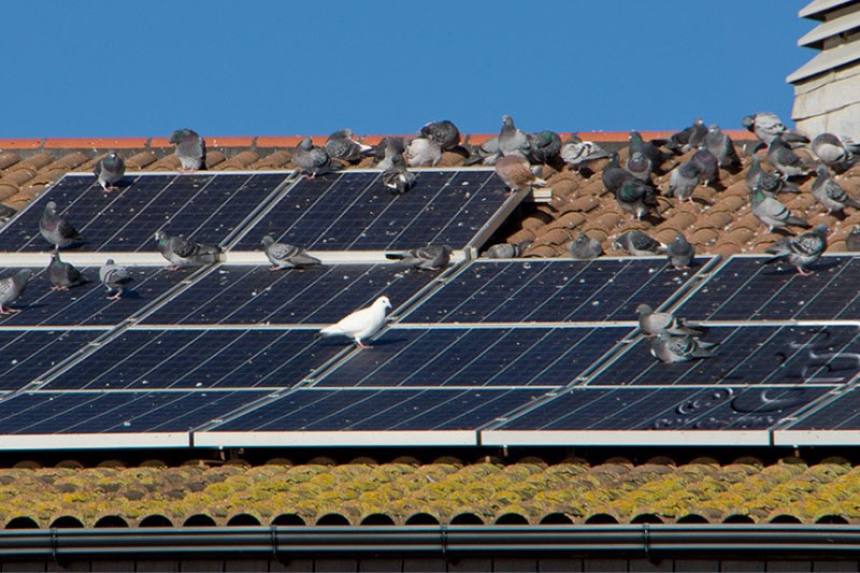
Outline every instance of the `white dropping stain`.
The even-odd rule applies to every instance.
[[[197,382],[195,385],[195,387],[201,387],[203,386],[202,382]]]
[[[259,293],[255,290],[251,292],[251,297],[255,297],[258,296]]]
[[[140,383],[143,385],[148,385],[149,383],[149,381],[148,380],[144,380]]]
[[[522,268],[525,269],[531,269],[532,267],[531,263],[524,263]]]
[[[602,303],[598,300],[596,300],[591,303],[592,306],[598,306]]]
[[[124,427],[129,427],[131,426],[131,422],[130,421],[127,421],[123,422],[123,424]]]
[[[19,361],[17,359],[13,359],[10,363],[13,365],[19,364],[18,363]]]

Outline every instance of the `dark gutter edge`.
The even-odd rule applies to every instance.
[[[785,560],[813,556],[833,558],[860,556],[860,525],[675,525],[644,524],[605,526],[474,526],[210,527],[183,528],[0,530],[0,559],[65,558],[80,557],[103,558],[134,555],[151,557],[213,555],[273,555],[280,559],[314,555],[430,556],[452,558],[470,555],[566,555],[619,556],[658,559],[682,554],[694,557],[713,558],[717,553],[748,554]]]

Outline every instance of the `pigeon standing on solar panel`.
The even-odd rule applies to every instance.
[[[771,232],[776,228],[781,228],[790,225],[808,228],[811,226],[804,220],[792,215],[787,208],[774,197],[766,196],[760,188],[754,188],[751,192],[752,213],[763,223],[768,226]]]
[[[666,195],[668,197],[674,196],[681,202],[688,200],[693,203],[692,195],[700,180],[701,172],[701,167],[697,164],[691,161],[687,161],[682,163],[672,170]]]
[[[382,328],[386,321],[386,311],[391,308],[391,304],[387,296],[381,296],[375,300],[371,306],[356,311],[345,317],[333,325],[320,329],[320,335],[327,336],[342,335],[352,338],[359,348],[370,348],[363,341],[372,336]]]
[[[677,232],[673,241],[667,245],[666,250],[669,262],[675,269],[688,269],[695,256],[695,247],[687,241],[683,233]]]
[[[708,130],[705,126],[703,119],[700,117],[694,120],[693,124],[685,129],[670,136],[665,145],[666,147],[679,154],[684,153],[692,149],[696,149],[702,142]]]
[[[820,165],[817,170],[817,177],[812,186],[812,196],[827,209],[829,214],[835,212],[840,214],[846,205],[850,206],[856,209],[860,209],[860,203],[848,196],[844,190],[836,181],[831,178],[828,168],[824,165]]]
[[[307,254],[305,250],[299,247],[285,243],[276,242],[271,235],[267,235],[262,238],[261,243],[263,244],[265,253],[268,259],[272,264],[271,270],[274,271],[286,269],[301,268],[322,265],[320,260]]]
[[[299,168],[299,172],[303,174],[307,174],[310,179],[314,178],[318,175],[322,175],[330,173],[339,169],[339,165],[333,164],[328,154],[325,149],[314,145],[311,137],[304,137],[300,143],[292,149],[291,163]]]
[[[774,112],[762,112],[742,118],[742,126],[754,133],[759,140],[766,146],[770,145],[774,138],[781,136],[786,142],[801,143],[809,143],[809,139],[803,134],[795,130],[791,130],[787,128],[779,117]]]
[[[686,335],[695,336],[701,336],[704,332],[700,330],[689,327],[683,318],[676,317],[670,313],[656,313],[648,304],[641,304],[636,307],[636,312],[639,316],[639,326],[643,333],[648,336],[653,336],[663,333],[680,336]]]
[[[419,137],[414,139],[408,144],[404,153],[404,158],[410,167],[434,166],[440,161],[442,153],[441,147],[434,141],[423,137]]]
[[[203,138],[193,130],[186,128],[173,131],[170,135],[168,141],[175,146],[175,154],[180,161],[181,165],[180,172],[190,172],[205,169],[205,142]]]
[[[666,252],[666,246],[641,231],[633,230],[624,233],[616,238],[612,245],[614,249],[622,249],[627,251],[634,256],[651,256]]]
[[[220,246],[212,246],[203,244],[177,236],[170,236],[166,232],[159,230],[154,235],[159,252],[171,263],[170,270],[176,270],[181,267],[194,266],[200,266],[214,263],[218,261],[219,255],[222,251]]]
[[[421,128],[417,133],[417,137],[426,138],[434,142],[440,147],[442,151],[450,151],[459,145],[460,141],[460,134],[459,130],[454,123],[448,120],[442,120],[428,123]]]
[[[444,245],[429,245],[429,246],[412,249],[397,253],[386,253],[386,258],[392,260],[399,260],[401,265],[423,270],[439,270],[443,269],[448,265],[452,251],[451,247]]]
[[[838,173],[840,173],[851,167],[855,160],[854,153],[860,152],[860,146],[852,143],[847,143],[832,133],[823,133],[816,136],[812,141],[811,148],[816,157],[826,165]]]
[[[615,194],[617,202],[621,209],[626,212],[633,215],[639,220],[651,210],[656,210],[658,205],[656,198],[655,189],[649,184],[634,178],[623,183]]]
[[[350,129],[346,128],[337,131],[331,134],[325,144],[325,150],[329,157],[342,160],[351,163],[359,162],[373,147],[361,144],[354,139],[354,132]]]
[[[58,216],[56,212],[57,206],[54,201],[49,201],[46,205],[42,216],[39,222],[39,227],[41,235],[49,242],[58,248],[62,248],[67,247],[80,240],[81,237],[75,227],[62,217]]]
[[[593,238],[587,236],[584,232],[580,232],[574,240],[569,244],[569,251],[572,258],[579,260],[589,260],[597,258],[603,255],[603,250],[600,242]]]
[[[735,172],[739,171],[743,166],[735,148],[733,142],[729,136],[722,132],[718,125],[712,124],[709,128],[707,133],[704,137],[703,144],[706,149],[717,158],[719,167],[731,170]]]
[[[697,358],[707,358],[713,356],[714,350],[717,344],[705,342],[688,335],[680,336],[673,336],[666,332],[660,332],[652,339],[650,353],[656,358],[665,363],[685,362]]]
[[[783,178],[787,178],[807,175],[811,167],[808,162],[795,153],[781,137],[777,136],[772,141],[768,149],[767,156],[768,162],[783,175]]]
[[[786,260],[795,267],[800,275],[806,276],[813,273],[806,272],[806,268],[818,260],[820,256],[827,248],[827,238],[828,230],[826,224],[818,224],[813,230],[798,237],[786,237],[768,248],[765,252],[774,256],[764,261],[764,265],[779,261]]]
[[[546,186],[547,182],[536,175],[529,162],[525,157],[518,155],[509,155],[499,159],[495,165],[495,169],[496,173],[505,185],[512,191],[517,191],[535,186],[542,187]]]
[[[106,192],[118,189],[117,183],[121,180],[125,173],[125,164],[122,158],[118,156],[115,150],[110,150],[108,155],[98,161],[95,165],[93,171],[97,178],[98,182]]]
[[[390,161],[391,165],[383,172],[381,178],[384,185],[391,190],[392,194],[401,195],[414,187],[416,183],[416,175],[407,170],[404,159],[399,153],[390,157]]]
[[[20,312],[20,309],[10,308],[8,305],[18,299],[25,290],[32,273],[31,269],[22,269],[12,276],[0,279],[0,314],[6,315],[13,313]]]
[[[118,300],[127,286],[134,280],[131,274],[126,267],[116,264],[114,259],[107,259],[104,265],[100,266],[99,275],[100,279],[107,289],[109,293],[116,291],[113,295],[109,294],[107,300]]]
[[[515,126],[513,118],[507,114],[502,117],[503,124],[498,137],[499,152],[504,156],[516,155],[526,157],[529,155],[531,147],[527,134]]]
[[[58,291],[64,291],[83,284],[86,282],[80,271],[71,264],[60,259],[59,251],[55,249],[53,253],[47,270],[48,278],[53,286],[51,290]]]

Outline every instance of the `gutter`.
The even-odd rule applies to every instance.
[[[641,524],[637,525],[503,526],[395,526],[227,527],[103,529],[41,529],[0,531],[0,559],[50,559],[130,557],[145,558],[219,556],[270,557],[286,560],[296,557],[318,556],[435,557],[454,559],[467,556],[552,556],[585,555],[593,557],[642,557],[653,560],[680,555],[713,559],[717,554],[746,555],[783,560],[802,557],[857,558],[860,553],[860,525],[748,525],[681,525]]]

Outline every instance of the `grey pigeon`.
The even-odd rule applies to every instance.
[[[651,341],[651,346],[650,351],[653,356],[665,363],[670,363],[685,362],[697,358],[707,358],[713,356],[715,344],[704,342],[688,335],[680,336],[673,336],[665,332],[660,332]]]
[[[612,245],[614,249],[623,249],[635,256],[653,256],[657,254],[666,252],[666,246],[643,232],[636,230],[632,230],[624,233],[616,238]]]
[[[384,326],[386,321],[386,311],[392,307],[389,299],[385,296],[381,296],[374,301],[371,306],[353,312],[345,317],[335,324],[324,328],[319,331],[322,336],[333,336],[340,335],[352,338],[359,348],[370,348],[363,341],[367,338],[372,336]]]
[[[727,169],[735,172],[739,171],[743,166],[732,141],[730,137],[721,131],[720,127],[716,124],[712,124],[704,138],[703,144],[706,149],[717,158],[719,167]]]
[[[696,336],[701,336],[704,331],[691,328],[686,324],[685,319],[676,317],[670,313],[656,313],[648,304],[641,304],[636,307],[640,329],[645,335],[652,336],[662,333],[679,336],[685,335]]]
[[[759,189],[767,195],[771,197],[780,192],[800,193],[797,187],[786,182],[778,175],[765,171],[761,166],[760,160],[755,153],[752,157],[752,163],[745,176],[745,180],[748,190]]]
[[[401,195],[414,187],[416,182],[416,175],[408,171],[402,155],[398,154],[389,158],[391,165],[382,174],[381,178],[384,185],[390,189],[393,194]]]
[[[56,213],[57,206],[54,201],[49,201],[46,205],[42,216],[39,222],[39,227],[41,235],[49,242],[57,248],[63,248],[69,246],[82,238],[74,226]]]
[[[782,228],[790,225],[799,226],[803,228],[809,228],[810,226],[806,221],[792,215],[787,208],[774,197],[766,196],[760,188],[756,188],[751,191],[751,201],[753,214],[772,231],[776,228]]]
[[[690,161],[697,165],[701,171],[701,179],[704,184],[708,186],[713,186],[719,183],[719,164],[716,156],[706,149],[701,148],[691,156]]]
[[[519,244],[501,243],[491,246],[486,252],[486,257],[494,259],[507,259],[520,257],[530,244],[530,242]]]
[[[625,182],[635,179],[634,176],[620,166],[619,154],[613,151],[610,155],[610,161],[604,168],[601,175],[602,181],[606,190],[614,194],[618,191]]]
[[[397,253],[386,253],[386,259],[399,260],[403,266],[424,270],[439,270],[444,268],[448,265],[452,251],[450,247],[446,245],[431,245],[423,247],[417,248]]]
[[[412,140],[407,147],[404,154],[404,158],[410,167],[434,166],[440,161],[442,153],[441,147],[434,141],[427,138],[420,137]]]
[[[831,133],[823,133],[816,136],[812,141],[811,147],[813,152],[820,161],[838,173],[840,173],[851,167],[855,161],[854,152],[857,148],[852,144],[848,145],[835,135]]]
[[[692,193],[699,184],[701,173],[701,167],[697,164],[687,160],[679,165],[671,172],[667,194],[668,198],[674,196],[681,202],[688,199],[692,203]]]
[[[702,118],[696,118],[692,125],[679,132],[671,135],[666,143],[666,147],[680,154],[696,148],[701,144],[708,130],[705,126]]]
[[[511,116],[505,114],[502,118],[503,124],[498,137],[498,142],[499,150],[502,156],[517,155],[525,157],[529,155],[531,148],[528,136],[526,133],[516,127]]]
[[[826,224],[818,224],[813,230],[798,237],[785,237],[764,251],[775,256],[765,260],[763,264],[769,264],[777,261],[786,260],[797,269],[799,274],[805,276],[813,273],[804,271],[807,267],[817,261],[822,253],[826,250],[828,230]]]
[[[393,158],[398,155],[401,161],[406,150],[406,144],[402,138],[398,137],[386,137],[381,141],[379,145],[374,148],[374,154],[378,155],[381,149],[381,155],[379,155],[380,162],[375,166],[379,169],[386,170],[393,166]]]
[[[10,308],[8,305],[18,299],[25,290],[32,273],[31,269],[22,269],[12,276],[0,279],[0,314],[6,315],[20,311],[20,309]]]
[[[797,155],[781,137],[777,136],[772,141],[768,149],[767,155],[767,159],[770,164],[782,174],[784,178],[807,175],[810,171],[810,167],[801,157]]]
[[[61,290],[65,291],[73,287],[81,285],[86,282],[79,270],[70,263],[61,260],[58,249],[53,251],[50,262],[47,269],[47,274],[52,286],[52,290],[56,291]]]
[[[113,300],[118,300],[125,289],[134,279],[126,267],[116,264],[114,259],[107,259],[105,263],[99,268],[99,276],[101,281],[105,286],[109,293],[116,291],[113,295],[109,295],[106,299]]]
[[[173,264],[168,268],[175,270],[181,267],[194,266],[200,266],[214,263],[218,261],[218,256],[222,251],[220,247],[201,244],[178,236],[170,236],[166,232],[159,230],[154,235],[159,252]]]
[[[587,236],[584,232],[580,232],[574,240],[569,244],[569,251],[572,258],[579,260],[589,260],[597,258],[604,254],[601,243],[595,239]]]
[[[325,144],[325,150],[329,157],[352,163],[358,162],[372,149],[371,146],[361,144],[354,139],[354,132],[350,129],[346,128],[337,131],[331,134]]]
[[[120,158],[114,150],[110,150],[109,154],[98,161],[95,165],[93,171],[97,178],[98,182],[107,193],[118,188],[116,184],[121,180],[125,173],[125,164],[122,158]]]
[[[845,237],[846,249],[850,252],[860,252],[860,225],[855,225],[851,230]]]
[[[499,159],[495,165],[495,169],[496,173],[506,186],[512,191],[516,191],[534,186],[542,187],[547,185],[546,181],[536,176],[526,158],[518,155],[509,155]]]
[[[168,141],[175,146],[175,155],[179,158],[181,165],[180,171],[187,172],[200,170],[205,168],[205,140],[193,130],[186,128],[173,131],[170,135]]]
[[[314,145],[311,137],[304,137],[300,143],[292,150],[291,163],[299,168],[299,172],[308,176],[308,178],[314,178],[318,175],[324,175],[335,171],[339,169],[339,165],[332,163],[331,159],[325,149]]]
[[[460,141],[460,134],[459,130],[454,123],[448,120],[429,122],[418,131],[417,136],[429,139],[434,142],[444,151],[450,151],[459,145]]]
[[[779,117],[774,112],[761,112],[743,118],[742,124],[745,128],[754,133],[759,140],[766,146],[769,146],[776,137],[781,136],[786,142],[809,143],[809,139],[803,134],[795,130],[791,130],[787,128]]]
[[[631,154],[626,163],[626,170],[639,180],[650,183],[653,166],[651,160],[646,157],[643,153],[637,151]]]
[[[530,146],[529,157],[531,163],[556,165],[560,159],[560,152],[562,143],[559,135],[552,131],[545,131],[529,134],[528,138]]]
[[[676,269],[688,269],[695,255],[695,247],[689,243],[683,233],[677,232],[673,241],[666,246],[666,251],[670,264]]]
[[[633,215],[639,220],[651,210],[656,210],[657,206],[657,202],[654,188],[650,185],[644,182],[634,178],[623,183],[621,187],[615,193],[617,203],[622,210]]]
[[[829,213],[841,213],[846,204],[856,209],[860,209],[860,203],[849,197],[839,184],[831,178],[828,168],[824,165],[820,165],[817,170],[817,178],[813,183],[811,188],[813,197],[827,209]]]
[[[274,271],[286,269],[300,268],[321,265],[320,260],[307,254],[305,250],[291,244],[276,242],[271,235],[267,235],[262,238],[261,243],[263,244],[265,253],[268,259],[272,264],[271,270]]]
[[[568,141],[562,144],[559,154],[565,163],[575,169],[579,169],[598,159],[606,158],[610,155],[597,144],[591,141],[582,141],[578,136],[574,136]]]
[[[487,165],[494,165],[501,156],[499,148],[499,136],[493,136],[479,145],[474,145],[467,143],[464,144],[465,149],[469,152],[469,157],[465,158],[464,165],[468,166],[480,163]]]
[[[631,131],[629,135],[629,148],[631,157],[635,152],[640,152],[644,155],[651,161],[652,167],[655,171],[660,170],[662,163],[671,158],[672,155],[661,150],[658,146],[651,142],[645,142],[638,131]]]

